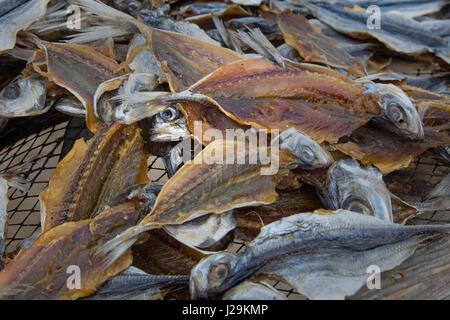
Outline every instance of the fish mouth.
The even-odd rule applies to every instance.
[[[178,125],[173,125],[167,127],[161,128],[151,129],[150,136],[151,141],[157,142],[180,141],[190,137],[191,136],[190,132],[186,129],[185,129]]]

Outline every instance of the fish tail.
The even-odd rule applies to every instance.
[[[253,29],[248,28],[248,33],[241,30],[238,30],[235,34],[238,39],[266,58],[274,62],[280,66],[285,68],[284,59],[279,52],[265,36],[258,27]]]
[[[142,226],[138,225],[129,228],[118,235],[101,246],[95,251],[94,255],[102,260],[104,264],[105,269],[109,267],[133,245],[137,241],[140,234],[144,232],[148,231],[154,228],[154,227],[146,225]]]
[[[85,28],[83,30],[76,34],[68,36],[68,40],[65,42],[72,43],[85,43],[108,38],[112,38],[134,34],[137,28],[139,29],[141,23],[131,16],[104,4],[96,0],[77,0],[73,2],[89,14],[100,18],[98,25]]]

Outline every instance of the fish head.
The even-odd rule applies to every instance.
[[[389,192],[382,179],[382,174],[374,167],[361,168],[356,160],[352,159],[345,159],[337,162],[328,170],[327,183],[329,187],[329,197],[334,209],[343,209],[368,215],[374,216],[380,219],[391,222],[393,221],[392,206]]]
[[[163,110],[154,116],[152,122],[152,126],[150,130],[150,140],[155,142],[179,141],[189,137],[190,137],[190,133],[187,128],[186,123],[186,119],[182,113],[178,111],[176,107],[171,106]]]
[[[191,271],[189,287],[192,299],[205,299],[220,293],[227,289],[230,285],[230,279],[232,279],[237,265],[237,258],[234,254],[227,252],[222,252],[203,258]]]
[[[313,169],[329,167],[334,161],[334,160],[330,153],[319,144],[307,135],[299,131],[295,128],[289,128],[281,133],[277,138],[279,139],[279,145],[280,149],[285,149],[289,151],[298,158],[298,167],[305,169]]]
[[[372,83],[364,85],[369,89],[365,92],[374,93],[379,98],[378,102],[384,111],[383,122],[384,126],[389,130],[402,136],[405,136],[413,140],[418,140],[420,141],[424,139],[424,131],[421,117],[411,101],[403,91],[395,85],[389,84]]]

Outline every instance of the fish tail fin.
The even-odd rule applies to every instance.
[[[243,54],[243,52],[239,44],[239,42],[234,35],[234,34],[227,29],[226,28],[223,22],[220,18],[213,14],[212,15],[212,19],[215,26],[224,42],[227,47],[241,54]]]
[[[30,180],[25,177],[27,172],[30,170],[35,161],[39,159],[39,156],[35,156],[30,159],[19,165],[15,166],[7,171],[0,174],[7,182],[10,187],[13,187],[24,192],[29,192],[29,186]]]
[[[96,25],[87,27],[78,33],[68,36],[68,40],[65,42],[72,43],[85,43],[108,38],[112,38],[129,35],[135,33],[137,28],[139,29],[141,23],[131,16],[109,6],[96,0],[75,0],[73,3],[83,9],[88,14],[100,18]]]
[[[253,28],[255,29],[248,28],[248,33],[239,29],[235,34],[238,39],[250,47],[255,51],[270,60],[273,61],[280,66],[284,68],[285,66],[284,59],[279,52],[266,37],[259,28]]]
[[[144,226],[137,225],[129,228],[124,231],[105,243],[97,249],[94,254],[95,256],[100,257],[104,264],[105,269],[109,267],[120,257],[137,241],[140,234],[147,231],[153,229],[153,227],[144,225]]]

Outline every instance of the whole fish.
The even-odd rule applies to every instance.
[[[409,239],[363,251],[353,251],[346,249],[320,249],[311,252],[291,254],[266,264],[262,269],[258,271],[258,275],[266,275],[270,277],[279,277],[292,286],[301,294],[313,300],[321,299],[334,300],[339,299],[343,300],[346,296],[352,296],[362,287],[367,284],[370,267],[376,265],[381,272],[393,269],[412,255],[420,243],[424,241],[425,236],[414,236]]]
[[[330,205],[330,209],[345,209],[351,211],[374,216],[378,218],[389,222],[393,222],[393,216],[390,196],[385,184],[384,184],[382,175],[374,166],[369,166],[365,168],[361,168],[358,162],[353,159],[347,159],[336,162],[329,168],[327,176],[328,193],[325,197]]]
[[[228,253],[218,253],[205,258],[191,271],[190,288],[192,298],[207,298],[218,294],[226,290],[239,281],[253,274],[267,263],[275,259],[304,250],[314,248],[337,248],[361,251],[405,240],[418,234],[438,232],[449,233],[450,225],[436,225],[404,226],[381,220],[374,217],[340,209],[333,212],[329,211],[317,211],[313,213],[304,213],[293,215],[272,223],[262,228],[260,235],[247,245],[245,250],[237,254]]]

